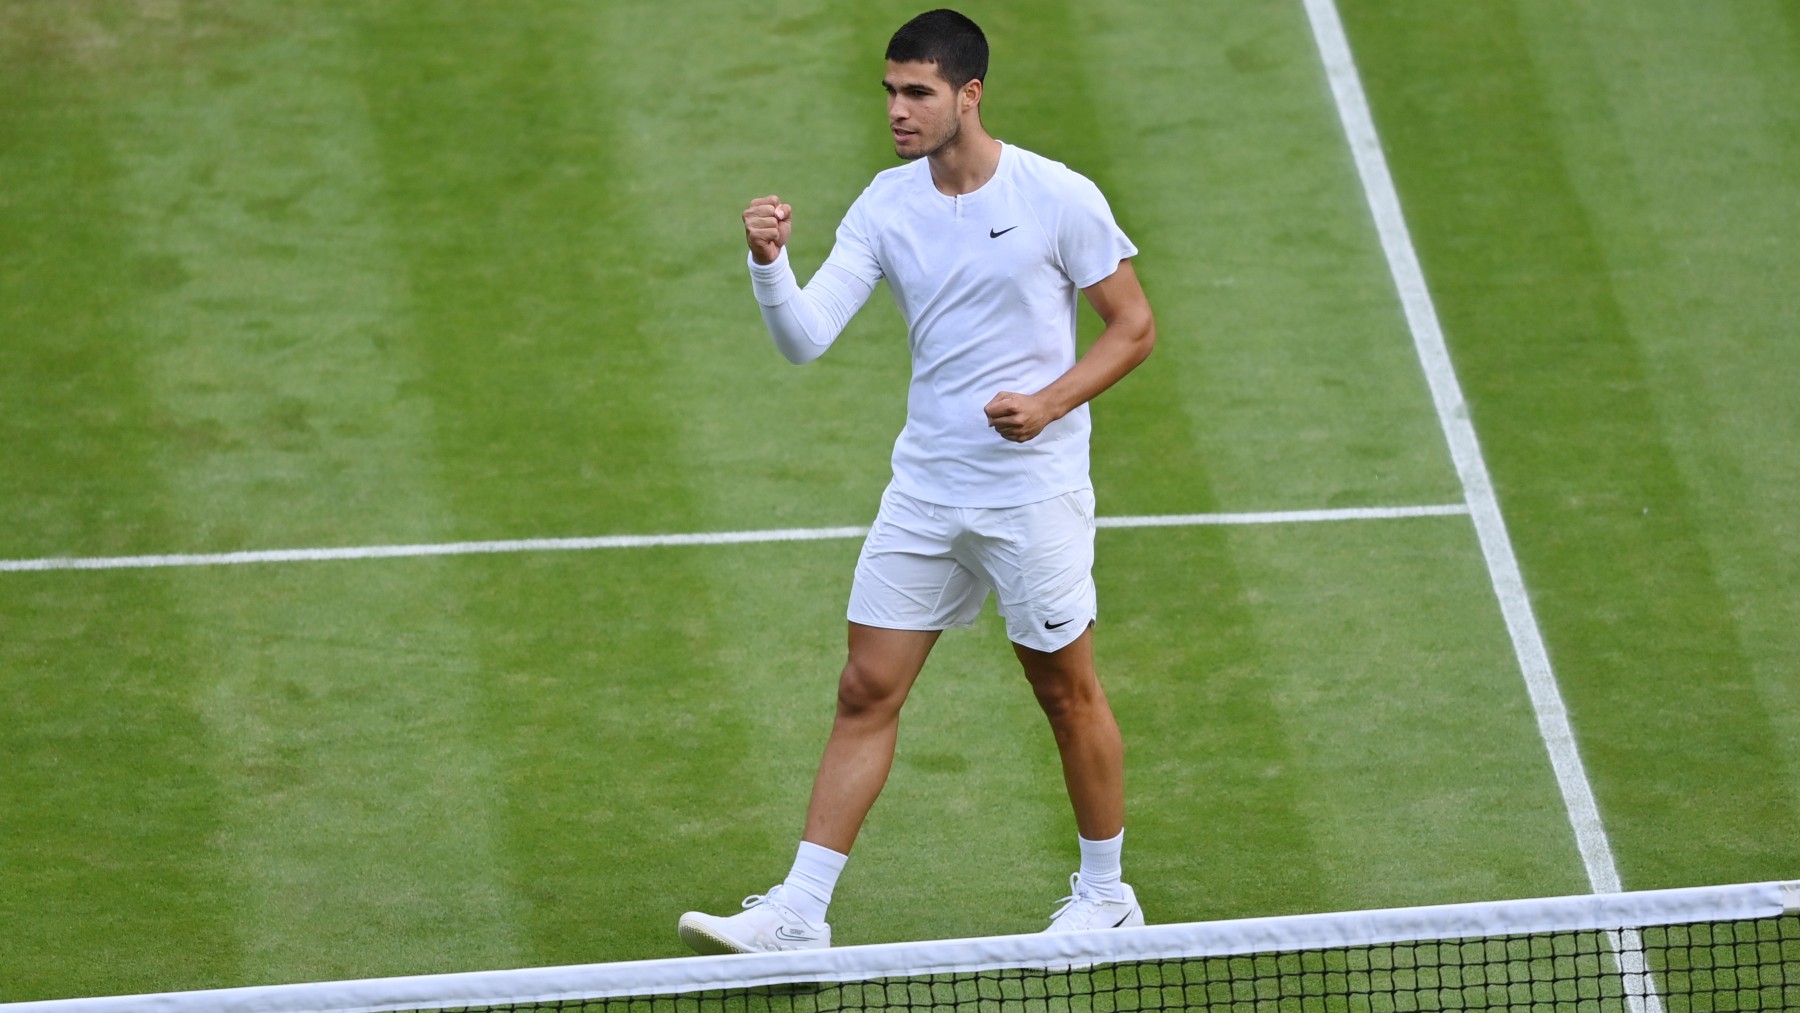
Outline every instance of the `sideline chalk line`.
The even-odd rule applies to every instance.
[[[742,544],[858,538],[867,533],[866,525],[726,532],[527,539],[354,547],[253,550],[218,553],[149,555],[106,557],[58,557],[0,561],[0,572],[128,569],[235,565],[555,551],[578,551],[651,547]],[[1463,504],[1325,509],[1254,513],[1226,513],[1104,517],[1095,522],[1101,528],[1120,528],[1297,523],[1467,515],[1469,509]]]
[[[1303,0],[1345,133],[1460,480],[1487,565],[1556,777],[1592,890],[1597,893],[1617,893],[1621,888],[1618,872],[1523,579],[1405,220],[1334,0]]]

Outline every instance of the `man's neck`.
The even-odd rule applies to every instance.
[[[953,144],[945,147],[929,157],[931,175],[935,188],[949,197],[971,193],[987,182],[996,172],[1001,153],[1002,145],[977,124],[965,128],[961,137]]]

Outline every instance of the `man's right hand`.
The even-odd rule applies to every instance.
[[[747,243],[753,258],[757,263],[766,265],[774,262],[788,241],[792,227],[792,209],[775,195],[754,199],[743,214]]]

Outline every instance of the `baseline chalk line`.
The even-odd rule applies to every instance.
[[[58,557],[0,561],[0,572],[137,569],[403,558],[441,556],[790,542],[858,538],[867,533],[866,525],[725,532],[524,539],[380,546],[286,549],[106,557]],[[1096,521],[1101,528],[1121,528],[1300,523],[1468,515],[1468,507],[1460,504],[1326,509],[1254,513],[1226,513],[1104,517]]]

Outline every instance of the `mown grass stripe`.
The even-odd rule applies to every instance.
[[[360,56],[355,33],[329,12],[195,4],[111,108],[118,121],[108,135],[121,166],[120,201],[135,242],[167,264],[162,288],[141,300],[156,406],[176,435],[155,458],[181,529],[201,545],[318,544],[341,538],[348,520],[378,512],[398,539],[448,538],[456,515],[430,454],[436,409],[424,395],[425,364],[404,339],[420,308],[399,267],[403,239],[388,217],[369,100],[355,74]],[[443,566],[357,570],[179,571],[153,583],[171,593],[169,612],[190,628],[195,657],[185,666],[209,740],[208,773],[231,806],[213,839],[227,861],[231,899],[217,908],[232,921],[245,957],[227,977],[170,970],[184,984],[336,977],[502,964],[530,959],[502,861],[503,814],[492,791],[496,761],[481,684],[488,674],[463,617],[467,587]],[[129,39],[165,31],[150,13],[129,21]],[[171,920],[160,927],[178,938],[186,927]]]
[[[1591,886],[1597,892],[1618,892],[1620,879],[1547,652],[1440,325],[1406,222],[1334,0],[1306,0],[1306,8],[1343,126],[1438,413],[1441,424],[1463,486],[1487,564],[1555,773]]]
[[[244,951],[231,916],[230,855],[218,842],[233,800],[208,774],[215,750],[198,703],[204,647],[197,632],[176,614],[179,594],[165,579],[128,573],[107,578],[46,579],[0,593],[0,919],[0,996],[10,999],[174,987],[242,980]],[[0,5],[0,269],[0,535],[11,552],[27,540],[41,553],[78,545],[109,552],[186,529],[173,506],[180,499],[155,466],[163,435],[146,362],[154,343],[145,302],[168,278],[165,264],[136,242],[126,224],[132,210],[121,194],[123,167],[112,143],[121,65],[138,56],[135,47],[106,48],[102,31],[66,16],[65,5]]]
[[[722,532],[499,540],[431,544],[237,551],[224,553],[147,555],[120,557],[52,558],[0,561],[0,573],[64,570],[102,570],[400,558],[434,556],[736,544],[857,538],[868,532],[866,525]],[[1300,523],[1467,515],[1468,508],[1459,504],[1266,512],[1104,517],[1096,522],[1101,528],[1121,528]]]

